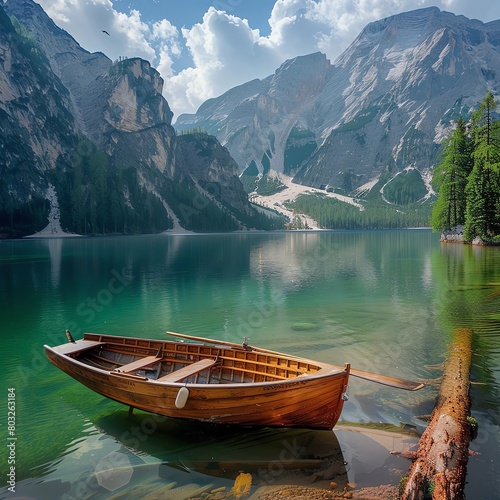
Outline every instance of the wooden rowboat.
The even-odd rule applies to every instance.
[[[220,341],[194,342],[158,340],[85,333],[83,339],[75,342],[69,334],[70,342],[54,347],[44,346],[49,361],[66,373],[99,394],[134,408],[170,417],[224,424],[332,429],[340,417],[349,380],[350,364],[340,367],[294,356],[251,347],[246,344],[238,345]]]
[[[278,427],[295,427],[319,429],[332,429],[340,416],[346,396],[347,385],[350,375],[400,389],[415,391],[425,386],[421,383],[353,369],[347,363],[342,367],[248,345],[246,340],[240,344],[170,332],[166,333],[183,340],[167,341],[85,333],[82,340],[75,341],[67,330],[68,343],[54,347],[44,346],[50,362],[89,388],[102,395],[134,408],[170,417],[216,423]]]

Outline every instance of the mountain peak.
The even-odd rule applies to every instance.
[[[285,98],[283,103],[285,107],[290,110],[301,104],[310,97],[316,95],[321,89],[329,75],[331,65],[325,54],[317,52],[304,56],[300,56],[286,61],[277,69],[270,82],[269,95],[273,97],[280,96]]]
[[[230,151],[243,171],[254,164],[261,173],[270,168],[282,172],[294,164],[296,181],[315,187],[323,185],[357,188],[388,171],[395,173],[406,168],[415,168],[422,172],[430,170],[437,158],[443,135],[457,117],[468,113],[484,96],[487,90],[500,92],[500,21],[486,24],[431,7],[397,14],[368,24],[342,55],[332,65],[321,52],[297,57],[284,62],[275,73],[260,83],[259,94],[260,107],[248,105],[256,92],[243,85],[232,95],[231,109],[238,110],[237,121],[234,114],[220,112],[226,104],[226,98],[215,98],[210,101],[210,109],[202,105],[203,114],[193,115],[193,121],[202,120]]]

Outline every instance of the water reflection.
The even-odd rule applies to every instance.
[[[282,235],[282,239],[268,238],[252,249],[250,256],[250,272],[255,279],[278,276],[282,289],[291,291],[313,286],[315,280],[330,279],[335,276],[359,276],[369,284],[375,282],[378,273],[370,256],[366,240],[358,238],[354,235],[341,233],[302,233],[291,235]]]
[[[297,429],[244,428],[182,421],[140,412],[130,415],[124,409],[96,419],[95,424],[89,427],[89,435],[70,444],[67,452],[55,462],[45,466],[46,472],[40,480],[22,480],[17,487],[18,493],[31,498],[74,498],[99,500],[149,498],[197,498],[203,493],[222,491],[228,495],[238,477],[244,474],[251,485],[251,495],[262,488],[285,484],[291,486],[311,485],[330,490],[332,481],[336,482],[336,490],[341,491],[349,483],[355,482],[362,487],[394,482],[396,472],[406,467],[407,461],[391,453],[415,449],[417,437],[407,434],[396,433],[390,427],[368,428],[341,426],[332,431]]]
[[[497,279],[500,268],[500,248],[485,248],[450,244],[441,246],[439,252],[434,253],[433,258],[434,274],[440,277],[434,300],[439,320],[449,333],[458,328],[470,328],[474,330],[473,343],[472,379],[479,383],[472,388],[474,398],[479,407],[491,410],[492,422],[497,425],[500,423],[498,412],[499,386],[495,382],[500,374],[500,349],[498,339],[500,328],[500,284]]]
[[[339,474],[344,474],[342,454],[338,441],[333,431],[327,431],[296,429],[279,429],[215,425],[177,420],[155,415],[140,413],[129,416],[123,410],[101,418],[95,424],[100,431],[113,437],[131,452],[139,455],[146,454],[179,469],[187,471],[195,471],[212,476],[234,479],[239,471],[250,472],[259,481],[274,480],[288,471],[312,471],[336,465]]]
[[[250,475],[252,492],[263,486],[271,486],[285,480],[287,484],[308,484],[313,481],[319,486],[327,487],[333,478],[342,486],[348,483],[347,470],[337,438],[333,431],[291,429],[247,428],[186,422],[140,412],[129,416],[127,411],[117,411],[96,420],[94,432],[86,441],[75,443],[66,457],[58,461],[58,474],[46,474],[44,479],[35,486],[32,481],[22,481],[18,486],[18,492],[27,496],[36,493],[39,498],[61,498],[63,494],[73,498],[109,499],[114,498],[145,498],[147,494],[176,498],[181,492],[190,494],[179,498],[197,497],[202,493],[222,487],[228,494],[240,474]],[[78,471],[78,463],[93,463],[92,468]]]

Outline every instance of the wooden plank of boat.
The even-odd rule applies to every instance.
[[[105,342],[101,342],[89,340],[79,340],[74,343],[69,343],[60,345],[54,348],[58,353],[65,355],[73,354],[87,350],[96,347],[100,345],[105,345]]]
[[[218,360],[206,358],[208,359],[203,359],[192,364],[179,369],[172,372],[157,379],[156,381],[165,382],[179,382],[188,377],[196,374],[202,371],[215,365]]]
[[[162,360],[162,357],[151,356],[147,356],[140,359],[127,364],[121,366],[113,370],[114,372],[123,373],[130,373],[150,366]]]
[[[423,388],[425,384],[408,380],[391,377],[370,372],[367,372],[351,368],[350,373],[352,375],[367,380],[396,388],[406,390],[415,391]],[[194,336],[167,331],[167,335],[186,339],[201,342],[227,346],[244,350],[280,355],[282,353],[248,345],[244,347],[243,344],[238,344],[230,342],[218,340],[214,340],[206,338]],[[297,356],[287,355],[289,357],[293,357],[299,359]]]

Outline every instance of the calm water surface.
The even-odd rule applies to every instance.
[[[333,432],[224,429],[182,423],[137,412],[130,421],[126,408],[84,388],[44,360],[43,345],[64,343],[66,327],[78,338],[86,331],[163,339],[167,330],[238,342],[246,335],[256,345],[337,364],[348,361],[356,368],[409,379],[436,379],[441,373],[432,367],[444,361],[455,328],[469,327],[475,330],[472,375],[473,414],[480,423],[479,435],[470,448],[480,453],[469,460],[467,499],[499,499],[499,418],[498,409],[500,357],[500,249],[440,244],[436,235],[429,231],[270,233],[214,235],[166,235],[135,237],[0,241],[0,287],[2,392],[4,413],[0,427],[4,443],[0,457],[3,488],[8,458],[15,458],[16,496],[3,489],[0,498],[109,498],[126,487],[131,494],[116,498],[134,498],[163,484],[231,485],[235,470],[253,466],[265,478],[283,470],[283,443],[307,443],[300,446],[305,458],[312,443],[345,457],[350,477],[362,485],[377,484],[377,479],[397,484],[399,477],[388,473],[389,465],[365,475],[370,466],[362,451],[342,447]],[[406,424],[421,430],[423,423],[414,416],[430,414],[438,388],[430,386],[414,394],[351,378],[349,399],[344,408],[342,422]],[[14,457],[7,446],[7,403],[9,387],[15,389],[16,419]]]

